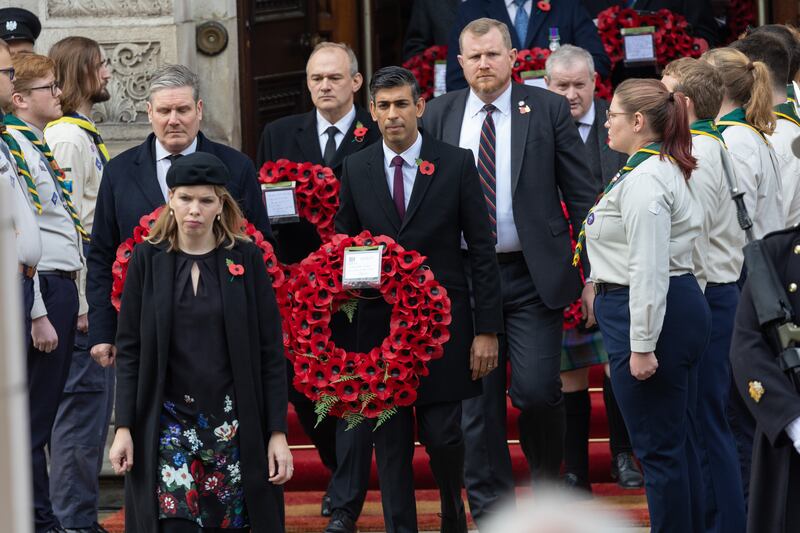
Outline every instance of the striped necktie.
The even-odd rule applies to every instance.
[[[479,145],[478,166],[478,171],[480,179],[487,205],[493,238],[497,242],[496,203],[496,172],[495,159],[496,133],[495,124],[491,114],[498,109],[492,104],[487,104],[483,108],[486,113],[482,126]]]

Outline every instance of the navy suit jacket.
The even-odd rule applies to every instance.
[[[503,0],[468,0],[461,4],[455,23],[452,28],[448,44],[447,73],[446,82],[448,91],[466,88],[467,84],[457,57],[459,53],[459,37],[464,27],[473,20],[484,17],[492,18],[504,23],[509,27],[513,47],[520,50],[536,47],[547,48],[549,44],[549,27],[558,27],[560,44],[572,44],[585,49],[592,54],[597,72],[606,77],[610,72],[610,61],[606,54],[596,28],[588,12],[579,0],[555,0],[551,2],[551,11],[543,12],[536,7],[536,0],[533,1],[525,43],[520,42]]]
[[[132,148],[115,157],[105,166],[98,194],[90,248],[87,257],[87,298],[89,305],[89,320],[91,324],[89,335],[90,346],[102,343],[114,344],[117,325],[117,312],[112,305],[110,298],[113,279],[111,271],[119,244],[133,235],[134,228],[139,225],[139,219],[165,203],[157,177],[154,147],[155,135],[151,133],[143,144]],[[247,156],[232,148],[209,140],[202,133],[198,133],[197,150],[215,155],[225,163],[230,173],[230,180],[226,187],[242,209],[245,217],[274,245],[274,241],[263,202],[253,163]]]

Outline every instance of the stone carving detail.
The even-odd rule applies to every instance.
[[[47,7],[49,17],[123,17],[160,16],[172,14],[173,0],[48,0]]]
[[[108,87],[111,97],[109,101],[94,106],[93,119],[99,123],[147,123],[146,111],[147,89],[152,74],[160,65],[161,44],[157,42],[138,42],[136,43],[103,43],[102,45],[110,62],[112,77]]]

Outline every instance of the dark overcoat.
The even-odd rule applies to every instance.
[[[268,481],[267,445],[272,431],[287,432],[287,383],[279,311],[260,250],[250,242],[238,241],[232,249],[219,248],[216,254],[224,315],[224,323],[238,409],[242,480],[246,503],[253,533],[271,533],[284,531],[283,490]],[[126,529],[127,533],[152,533],[158,530],[158,506],[157,502],[159,421],[163,400],[172,325],[175,255],[158,246],[145,243],[136,246],[126,278],[116,340],[117,362],[116,427],[130,427],[133,439],[133,468],[126,476],[125,489]],[[225,259],[244,266],[244,274],[231,280]],[[202,354],[198,354],[198,364],[202,364]]]
[[[416,404],[454,401],[479,395],[482,391],[480,380],[472,381],[469,365],[470,349],[475,333],[501,333],[503,329],[499,273],[485,199],[471,152],[439,141],[423,132],[420,159],[434,164],[434,171],[430,176],[417,172],[406,214],[401,222],[391,196],[384,166],[383,143],[376,143],[345,160],[342,174],[341,203],[336,219],[336,232],[354,235],[366,229],[374,235],[387,235],[409,250],[414,250],[427,257],[424,264],[429,266],[435,277],[446,289],[452,305],[452,322],[449,327],[450,339],[444,346],[444,357],[428,363],[430,374],[421,380]],[[379,345],[388,333],[391,307],[381,299],[359,300],[358,329],[358,347],[361,353]],[[462,233],[467,244],[473,284],[474,310],[474,326],[461,242]]]
[[[750,494],[747,533],[787,533],[800,531],[800,458],[785,430],[787,425],[800,416],[800,395],[777,363],[775,353],[761,330],[753,304],[752,276],[745,284],[738,308],[730,355],[735,385],[756,421],[750,485]],[[770,234],[764,238],[767,252],[777,270],[778,276],[787,293],[796,321],[800,314],[800,293],[791,290],[791,284],[800,284],[800,229],[795,227]],[[757,381],[764,393],[759,395]]]

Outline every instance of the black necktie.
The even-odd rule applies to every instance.
[[[335,157],[336,152],[336,148],[335,135],[339,132],[338,128],[334,126],[329,126],[326,130],[328,137],[323,156],[324,165],[330,167]]]
[[[180,154],[170,154],[165,158],[170,160],[170,164],[174,163],[177,159],[183,156],[183,154],[178,153]]]

